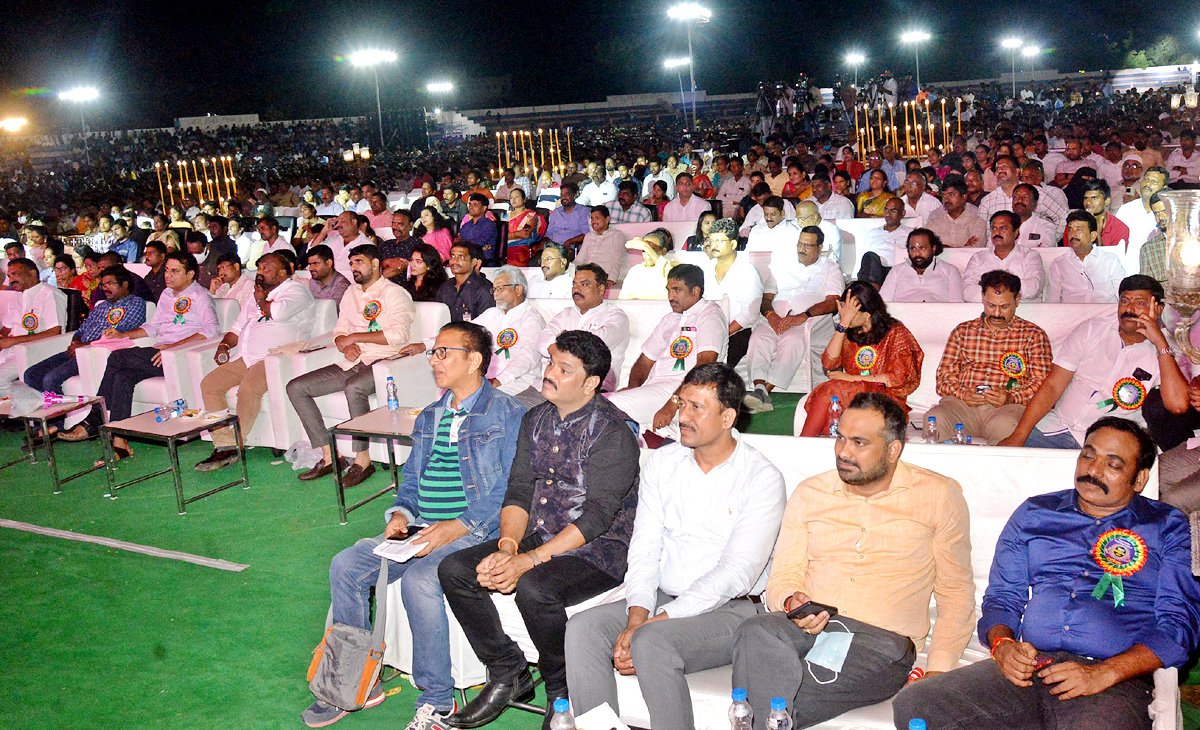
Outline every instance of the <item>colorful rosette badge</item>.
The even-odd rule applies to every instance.
[[[1147,390],[1143,382],[1131,377],[1126,377],[1119,380],[1113,385],[1112,398],[1103,400],[1096,405],[1101,409],[1108,407],[1108,412],[1113,412],[1118,408],[1128,411],[1138,410],[1146,400]]]
[[[865,376],[871,368],[878,362],[878,351],[872,346],[866,345],[860,347],[856,352],[854,357],[855,363]]]
[[[690,355],[693,349],[693,341],[687,336],[681,335],[671,343],[670,350],[671,354],[676,360],[673,370],[685,370],[685,359]]]
[[[1005,353],[1001,358],[1000,363],[1000,367],[1003,373],[1009,378],[1005,387],[1010,390],[1018,384],[1018,379],[1024,376],[1027,371],[1026,363],[1020,353],[1010,351]]]
[[[1092,550],[1092,557],[1105,573],[1092,593],[1093,598],[1102,600],[1111,587],[1115,607],[1123,605],[1125,592],[1122,578],[1133,575],[1145,566],[1148,554],[1146,543],[1140,536],[1128,529],[1112,529],[1099,536]]]
[[[496,340],[499,349],[495,350],[497,355],[503,353],[506,359],[511,358],[510,349],[518,342],[518,334],[514,328],[507,328],[497,333]]]
[[[368,332],[380,331],[380,326],[377,321],[381,311],[381,303],[375,299],[366,303],[363,310],[363,316],[368,322]]]

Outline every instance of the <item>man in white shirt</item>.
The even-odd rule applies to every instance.
[[[800,202],[796,207],[794,218],[796,225],[802,229],[808,226],[817,226],[823,233],[823,247],[822,254],[835,262],[840,262],[842,238],[842,232],[833,221],[824,220],[817,205],[812,199]]]
[[[844,196],[834,193],[831,182],[827,175],[817,173],[813,176],[811,182],[813,194],[812,199],[817,204],[819,213],[823,219],[832,221],[855,218],[855,207],[853,202]]]
[[[898,196],[885,201],[884,226],[871,228],[866,231],[858,271],[855,272],[855,277],[878,286],[882,285],[891,267],[904,258],[906,245],[909,233],[915,229],[907,225],[902,225],[905,204]]]
[[[1028,291],[1028,301],[1040,301],[1044,276],[1044,270],[1041,255],[1026,246],[1016,245],[1020,226],[1020,217],[1012,211],[1003,210],[994,214],[990,220],[990,230],[991,240],[986,248],[972,256],[963,274],[963,287],[964,301],[981,301],[980,281],[984,273],[994,270],[1004,270],[1021,278],[1021,290],[1023,298]]]
[[[765,283],[761,311],[767,320],[754,328],[749,345],[749,370],[754,389],[745,399],[746,408],[755,413],[774,410],[769,393],[778,387],[788,387],[801,365],[810,364],[813,387],[826,378],[820,363],[820,356],[834,334],[833,314],[846,284],[842,272],[835,260],[821,255],[824,233],[818,226],[807,226],[799,233],[795,257],[773,256],[770,268],[771,278]]]
[[[1118,257],[1099,245],[1099,233],[1095,217],[1087,211],[1073,211],[1067,218],[1067,240],[1074,254],[1059,256],[1048,267],[1046,303],[1116,303],[1118,296],[1118,289],[1126,274]]]
[[[540,259],[540,277],[536,277],[536,281],[530,281],[530,297],[541,299],[560,299],[570,297],[573,278],[574,276],[567,247],[560,243],[549,242],[544,245]]]
[[[473,321],[487,329],[493,338],[494,353],[485,376],[494,387],[515,397],[529,408],[545,400],[540,395],[542,364],[537,342],[545,327],[545,321],[541,312],[526,300],[527,281],[519,268],[507,265],[499,268],[493,278],[492,288],[496,306],[485,311]]]
[[[324,186],[319,190],[321,203],[316,206],[316,210],[317,216],[325,218],[336,216],[345,211],[345,207],[334,199],[334,190],[329,186]]]
[[[929,215],[940,209],[941,205],[934,196],[926,194],[927,182],[925,176],[915,171],[906,177],[904,183],[904,194],[902,198],[905,208],[904,217],[915,222],[913,227],[926,227]]]
[[[1200,155],[1195,148],[1195,131],[1186,128],[1180,135],[1180,146],[1169,155],[1165,164],[1170,173],[1171,183],[1178,188],[1183,186],[1194,187],[1200,185]]]
[[[1018,244],[1032,248],[1041,247],[1055,247],[1058,242],[1054,235],[1054,229],[1048,222],[1035,215],[1039,200],[1039,193],[1036,187],[1022,183],[1014,189],[1011,202],[1012,212],[1016,213],[1021,220],[1018,236]]]
[[[272,348],[292,342],[306,340],[310,337],[315,315],[314,299],[306,284],[292,279],[293,268],[286,256],[270,252],[258,258],[257,275],[251,289],[252,300],[243,306],[237,318],[216,349],[214,360],[219,366],[202,378],[201,389],[205,411],[216,412],[228,409],[227,392],[237,387],[236,406],[239,434],[244,443],[261,409],[262,400],[268,389],[264,361]],[[211,431],[214,446],[212,454],[195,466],[196,471],[205,472],[227,467],[238,461],[237,443],[231,426]],[[238,357],[231,359],[231,350],[239,348]],[[241,276],[242,280],[251,281],[249,276]]]
[[[989,221],[994,214],[999,211],[1012,209],[1012,197],[1013,191],[1019,182],[1015,158],[1004,156],[997,160],[994,168],[999,186],[984,196],[979,205],[980,216]]]
[[[214,298],[235,299],[242,310],[253,306],[255,297],[255,282],[253,278],[244,274],[240,259],[234,254],[226,254],[218,261],[217,270],[217,275],[209,285]]]
[[[734,632],[745,620],[757,614],[757,606],[748,598],[765,590],[766,571],[786,503],[783,477],[767,458],[746,444],[734,428],[745,384],[727,364],[711,363],[697,366],[685,376],[679,397],[680,442],[655,450],[641,471],[638,509],[627,557],[624,601],[599,606],[572,617],[566,631],[567,679],[575,712],[584,712],[604,703],[619,711],[614,666],[619,674],[636,676],[655,728],[693,728],[695,724],[685,674],[731,663]]]
[[[333,253],[334,269],[349,280],[353,278],[350,263],[350,251],[361,245],[370,245],[370,240],[359,230],[356,213],[345,211],[327,223],[323,229],[309,244],[309,249],[322,244],[327,245]]]
[[[663,318],[643,343],[642,352],[632,368],[627,387],[608,396],[613,403],[639,424],[639,433],[651,431],[665,438],[679,439],[676,415],[679,407],[674,398],[686,372],[697,365],[724,359],[727,353],[728,323],[718,304],[703,298],[704,273],[697,265],[681,264],[671,270],[668,280],[668,301],[672,311]]]
[[[1064,150],[1060,157],[1055,158],[1052,183],[1056,187],[1063,188],[1069,183],[1076,172],[1083,167],[1095,164],[1084,159],[1080,140],[1072,138],[1066,138]],[[1055,157],[1055,153],[1051,153],[1047,158]],[[1051,167],[1048,162],[1046,168]],[[1046,170],[1049,176],[1049,169]]]
[[[1129,229],[1129,245],[1141,247],[1158,228],[1150,203],[1151,196],[1165,188],[1168,180],[1168,171],[1163,167],[1149,167],[1145,172],[1141,180],[1140,198],[1121,205],[1114,216],[1123,222]]]
[[[926,227],[936,233],[946,247],[954,248],[983,246],[987,238],[987,222],[979,215],[978,208],[967,203],[967,185],[962,179],[953,179],[945,183],[942,193],[942,208],[931,213],[928,218]]]
[[[591,172],[591,179],[583,188],[576,202],[582,205],[589,206],[605,205],[617,200],[617,188],[615,184],[607,180],[605,171],[597,166],[593,166]]]
[[[778,251],[790,252],[794,247],[799,234],[799,228],[794,222],[785,219],[785,201],[777,196],[769,196],[762,201],[761,206],[764,216],[750,230],[746,246],[746,252],[769,252],[773,254]]]
[[[247,265],[256,265],[257,258],[263,254],[286,250],[295,254],[295,249],[280,232],[278,221],[273,217],[263,217],[257,224],[257,230],[259,239],[258,246],[252,243],[248,255],[244,260]]]
[[[664,170],[659,160],[655,158],[649,161],[648,166],[648,171],[642,182],[642,199],[649,198],[653,191],[654,183],[658,181],[663,181],[667,188],[666,196],[669,200],[675,196],[675,181],[671,174]]]
[[[936,257],[943,251],[943,245],[937,234],[929,229],[917,229],[910,232],[906,244],[907,258],[892,268],[879,292],[885,302],[963,302],[962,276],[957,267]]]
[[[756,203],[746,214],[739,231],[739,236],[748,237],[755,226],[765,219],[764,205],[768,199],[775,197],[782,203],[783,219],[788,221],[796,219],[796,208],[788,201],[771,195],[769,187],[764,181],[756,184],[751,188],[750,197]]]
[[[637,250],[642,251],[642,262],[629,268],[622,283],[618,298],[622,300],[665,300],[667,275],[670,269],[676,262],[667,256],[673,252],[673,237],[667,228],[658,228],[641,237],[628,240],[625,248],[630,251]]]
[[[11,348],[21,344],[32,342],[60,334],[65,330],[67,297],[60,288],[40,282],[37,264],[26,258],[16,258],[8,261],[7,270],[9,289],[18,293],[19,297],[12,302],[0,321],[0,392],[7,394],[12,384],[24,374],[18,370]]]
[[[608,275],[602,268],[594,264],[583,264],[572,275],[571,297],[573,304],[564,308],[550,320],[537,339],[537,349],[543,359],[543,364],[549,360],[549,347],[564,330],[582,330],[590,332],[601,338],[611,352],[611,367],[601,386],[601,392],[611,392],[618,386],[628,344],[630,328],[628,316],[624,311],[605,299],[608,288]]]
[[[702,214],[711,210],[709,202],[698,196],[693,194],[694,186],[692,175],[686,171],[678,175],[675,181],[676,197],[664,206],[662,217],[663,222],[695,221],[699,219]]]
[[[1164,290],[1152,277],[1137,274],[1121,281],[1117,311],[1118,327],[1114,329],[1109,321],[1095,317],[1078,326],[1055,353],[1051,372],[1027,406],[1013,433],[997,445],[1080,449],[1088,427],[1104,415],[1126,418],[1146,426],[1141,408],[1149,391],[1159,385],[1163,404],[1170,413],[1181,414],[1188,410],[1188,385],[1174,357],[1165,334],[1158,324],[1163,310]]]
[[[715,301],[728,300],[729,338],[727,363],[735,368],[747,352],[752,329],[759,320],[763,293],[763,284],[758,270],[750,260],[748,254],[738,254],[737,223],[731,217],[714,221],[703,243],[703,249],[708,258],[702,265],[705,273],[705,297]]]
[[[315,399],[320,396],[340,392],[345,393],[351,418],[363,415],[370,411],[369,396],[376,391],[372,367],[374,362],[397,355],[409,341],[410,328],[415,316],[415,307],[408,291],[382,277],[380,252],[372,243],[353,248],[350,255],[354,284],[346,290],[341,303],[333,341],[341,356],[334,364],[294,377],[286,386],[288,396],[300,419],[312,446],[323,448],[324,460],[299,476],[300,480],[309,481],[326,476],[343,467],[344,459],[332,455],[328,429]],[[352,446],[357,455],[343,476],[342,485],[348,488],[362,483],[374,473],[366,439],[355,439]],[[347,211],[339,218],[352,217],[356,214]]]
[[[1044,178],[1041,163],[1035,160],[1029,160],[1021,169],[1019,175],[1020,182],[1032,185],[1036,188],[1039,194],[1039,202],[1037,208],[1036,215],[1044,219],[1053,226],[1055,240],[1061,240],[1065,230],[1066,216],[1070,209],[1065,193],[1055,186],[1042,184]]]
[[[740,201],[750,193],[751,183],[749,177],[744,174],[744,165],[740,156],[734,154],[729,163],[729,173],[723,175],[715,198],[722,202],[723,215],[731,218]]]
[[[599,264],[612,278],[608,286],[614,286],[623,280],[628,268],[628,255],[625,246],[628,238],[624,232],[610,226],[610,214],[607,207],[599,205],[592,208],[590,215],[590,230],[586,233],[575,257],[576,266],[588,263]]]

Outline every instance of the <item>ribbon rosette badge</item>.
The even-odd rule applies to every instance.
[[[1091,595],[1101,601],[1111,585],[1114,601],[1114,607],[1118,607],[1124,604],[1124,592],[1123,577],[1129,577],[1143,568],[1147,560],[1148,550],[1145,542],[1139,535],[1127,529],[1113,529],[1102,534],[1097,540],[1092,550],[1092,557],[1105,573]]]
[[[693,341],[687,336],[681,335],[672,342],[670,348],[670,353],[676,360],[673,370],[683,370],[685,367],[685,360],[691,353],[693,349]]]
[[[1001,357],[1000,366],[1002,371],[1009,379],[1005,387],[1010,390],[1017,385],[1018,379],[1022,377],[1026,374],[1027,370],[1026,364],[1022,356],[1016,352],[1007,352]]]
[[[109,324],[115,326],[121,322],[125,314],[125,309],[122,307],[117,307],[110,310],[107,315],[107,320]]]
[[[363,312],[363,316],[368,322],[368,331],[371,332],[381,330],[377,321],[382,309],[380,302],[377,300],[372,300],[364,305]]]
[[[21,322],[21,326],[29,332],[32,333],[37,329],[39,321],[37,315],[32,312],[23,315]]]
[[[867,345],[859,348],[854,357],[855,363],[864,375],[869,374],[869,370],[877,363],[878,357],[878,351],[872,346]]]
[[[512,357],[509,351],[518,341],[518,335],[514,328],[506,328],[498,333],[496,337],[496,341],[499,348],[495,354],[499,354],[503,353],[506,358]]]
[[[1108,406],[1108,412],[1112,412],[1119,408],[1128,411],[1138,410],[1143,404],[1147,394],[1147,390],[1143,383],[1133,377],[1126,377],[1119,380],[1113,385],[1112,398],[1099,402],[1096,407],[1103,409]]]
[[[179,297],[175,302],[173,306],[173,310],[175,313],[174,324],[184,324],[184,319],[183,315],[189,311],[192,303],[189,297]]]

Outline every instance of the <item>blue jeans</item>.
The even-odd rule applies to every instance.
[[[443,711],[452,708],[454,687],[449,646],[449,622],[438,577],[438,567],[443,557],[481,542],[470,533],[433,551],[429,555],[402,563],[391,562],[388,567],[388,584],[405,577],[400,590],[414,641],[412,674],[414,683],[424,691],[416,700],[416,708],[427,702]],[[384,540],[380,537],[365,538],[338,553],[331,562],[330,575],[333,621],[365,629],[370,629],[370,592],[378,578],[380,558],[371,551]]]
[[[36,390],[62,394],[62,386],[66,380],[79,374],[78,365],[74,356],[63,352],[54,355],[29,367],[24,373],[23,378],[25,384]]]
[[[1024,445],[1025,446],[1031,448],[1068,449],[1080,449],[1081,445],[1076,440],[1070,431],[1066,431],[1048,436],[1035,427],[1031,432]]]

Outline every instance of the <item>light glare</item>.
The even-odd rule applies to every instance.
[[[8,118],[0,122],[0,129],[9,132],[17,132],[28,124],[27,119],[23,118]]]
[[[690,57],[681,57],[679,58],[666,59],[664,62],[664,68],[671,69],[689,65],[691,61]]]
[[[391,63],[397,61],[397,55],[395,52],[383,50],[364,50],[353,53],[348,57],[353,66],[373,66],[382,63]]]
[[[1031,57],[1037,55],[1041,53],[1040,47],[1036,46],[1024,46],[1021,51],[1021,55],[1024,57]]]
[[[866,59],[862,53],[852,52],[846,55],[846,62],[856,66],[863,63]]]
[[[446,81],[442,81],[438,82],[432,82],[427,85],[427,91],[431,93],[446,93],[453,90],[453,86],[452,82]]]
[[[901,41],[904,43],[912,43],[926,41],[932,37],[927,32],[921,31],[910,31],[905,33],[901,37]]]
[[[711,11],[703,7],[696,3],[681,3],[670,8],[668,12],[670,18],[681,20],[693,20],[708,21],[712,15]]]
[[[1002,40],[1002,46],[1007,49],[1013,49],[1021,47],[1023,45],[1023,41],[1021,39],[1013,38],[1009,38]]]
[[[78,87],[59,94],[59,98],[67,101],[80,102],[92,101],[98,98],[99,94],[98,90],[92,87]]]

